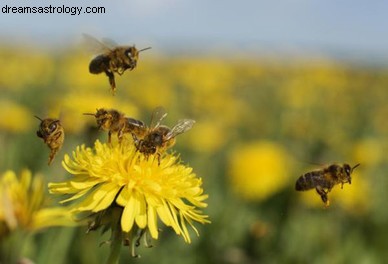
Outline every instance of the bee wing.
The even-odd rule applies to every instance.
[[[104,39],[104,41],[103,42],[98,40],[94,37],[85,33],[83,33],[84,41],[85,45],[88,46],[88,49],[95,53],[101,53],[106,52],[111,50],[116,46]]]
[[[119,46],[118,43],[117,43],[113,40],[109,38],[102,38],[101,41],[103,44],[111,49],[112,49]]]
[[[144,128],[145,126],[144,122],[141,121],[133,118],[126,118],[128,123],[131,125],[136,126],[134,127]]]
[[[184,133],[192,128],[195,122],[195,120],[189,119],[181,119],[183,120],[179,120],[177,124],[167,133],[165,139],[166,141],[177,136],[178,135]]]
[[[165,109],[161,106],[160,106],[156,108],[155,108],[153,112],[151,117],[150,128],[153,129],[154,129],[160,126],[161,122],[167,115],[167,113]]]

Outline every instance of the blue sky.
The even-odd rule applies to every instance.
[[[102,6],[106,8],[106,14],[82,14],[78,16],[72,16],[68,14],[0,14],[0,36],[3,41],[32,41],[39,44],[53,44],[66,43],[79,37],[84,32],[99,37],[109,37],[120,43],[139,43],[147,45],[175,48],[184,45],[201,48],[205,47],[242,48],[272,49],[276,50],[287,49],[302,51],[307,50],[329,50],[388,56],[388,1],[375,1],[343,0],[333,1],[329,0],[261,1],[250,0],[244,1],[216,0],[212,1],[198,0],[114,0],[110,1],[74,0],[61,1],[57,0],[2,0],[0,6],[56,6]]]

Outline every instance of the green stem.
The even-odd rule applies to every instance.
[[[16,229],[14,230],[3,238],[0,239],[0,263],[17,263],[19,259],[21,259],[22,258],[23,248],[25,248],[25,244],[29,242],[31,238],[31,237],[28,233],[23,231],[23,230]]]
[[[111,249],[109,257],[107,261],[107,264],[118,264],[119,262],[120,253],[122,241],[122,236],[120,228],[117,227],[112,230],[113,234],[112,233]]]

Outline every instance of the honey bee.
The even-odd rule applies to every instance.
[[[326,207],[330,204],[328,197],[328,194],[335,185],[340,184],[342,189],[345,183],[351,184],[351,175],[354,169],[360,165],[359,163],[352,167],[348,164],[344,163],[342,164],[333,164],[318,170],[312,171],[307,173],[300,176],[296,182],[295,189],[298,191],[304,191],[315,188],[317,192],[320,196],[322,200]]]
[[[84,34],[85,39],[89,44],[99,48],[103,53],[99,55],[92,59],[89,65],[89,72],[93,74],[99,74],[104,72],[108,77],[112,92],[114,94],[116,90],[116,86],[114,73],[121,75],[128,69],[131,71],[137,66],[137,62],[139,57],[139,53],[146,50],[151,49],[151,47],[149,47],[139,50],[134,46],[118,46],[112,43],[108,43],[106,40],[104,43],[99,41],[93,37],[86,34]]]
[[[132,133],[136,135],[141,135],[145,129],[145,125],[142,121],[127,117],[122,113],[114,109],[107,109],[102,108],[97,110],[95,114],[91,113],[84,113],[84,115],[91,115],[95,117],[99,129],[103,130],[108,131],[108,142],[111,143],[111,137],[112,133],[117,133],[118,139],[121,143],[124,133]]]
[[[161,126],[161,122],[167,115],[163,107],[159,107],[154,110],[151,118],[151,122],[150,126],[145,128],[139,135],[132,133],[132,134],[137,150],[143,153],[147,156],[153,154],[157,154],[158,158],[158,164],[160,164],[160,158],[162,153],[166,150],[174,145],[176,141],[175,138],[176,136],[185,132],[191,129],[195,122],[195,120],[189,119],[185,119],[179,120],[177,124],[172,128],[162,125]],[[142,138],[138,138],[140,134]]]
[[[42,138],[44,142],[50,149],[51,150],[48,161],[48,165],[50,165],[54,158],[56,154],[62,146],[64,141],[65,136],[64,129],[60,123],[59,119],[54,119],[50,118],[42,119],[37,116],[35,116],[37,119],[41,121],[39,128],[40,129],[36,132],[38,137]]]

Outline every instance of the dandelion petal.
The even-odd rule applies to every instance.
[[[121,225],[122,229],[124,232],[128,232],[131,230],[134,223],[135,217],[138,211],[138,207],[136,207],[136,201],[132,194],[127,204],[124,208],[121,220]]]

